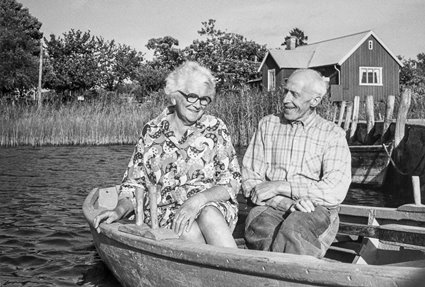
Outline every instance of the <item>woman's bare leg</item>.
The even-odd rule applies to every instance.
[[[230,229],[222,214],[216,207],[210,206],[206,206],[201,212],[197,220],[199,228],[203,235],[205,239],[206,243],[217,246],[237,248],[237,246]]]
[[[193,242],[199,243],[203,243],[205,244],[206,242],[198,225],[196,221],[194,221],[192,226],[190,230],[188,232],[184,231],[180,238]]]

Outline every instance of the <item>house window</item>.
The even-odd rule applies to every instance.
[[[369,50],[373,50],[373,41],[371,40],[368,41],[368,46]]]
[[[268,71],[268,83],[267,88],[268,86],[268,91],[272,91],[275,90],[276,84],[276,80],[275,69],[271,69],[269,70]]]
[[[360,67],[359,69],[359,73],[360,85],[382,85],[382,67]]]

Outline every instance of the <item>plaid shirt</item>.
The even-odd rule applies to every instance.
[[[251,141],[243,159],[242,180],[242,185],[245,197],[250,197],[255,186],[265,181],[283,180],[289,182],[291,189],[291,199],[279,195],[265,203],[274,206],[284,203],[287,204],[301,197],[307,197],[317,204],[329,207],[337,206],[344,200],[351,182],[351,157],[344,131],[333,123],[322,118],[314,112],[303,122],[298,121],[292,122],[287,121],[282,115],[270,115],[265,117],[260,121],[258,129]]]

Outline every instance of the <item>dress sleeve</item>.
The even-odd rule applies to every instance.
[[[340,133],[338,135],[329,140],[329,144],[325,149],[322,162],[322,169],[323,175],[319,181],[307,180],[303,182],[291,182],[292,197],[296,199],[306,196],[310,198],[315,203],[326,206],[336,206],[344,200],[351,182],[351,156],[347,142],[344,134]]]
[[[146,185],[146,179],[147,177],[144,165],[143,156],[144,146],[144,140],[142,135],[138,141],[135,147],[127,168],[124,174],[121,186],[120,188],[119,199],[126,198],[130,199],[134,207],[136,206],[135,193],[135,188],[140,186],[143,190],[147,190]]]
[[[243,159],[242,168],[242,184],[243,192],[245,197],[250,197],[253,189],[259,184],[265,181],[266,162],[266,158],[264,142],[264,133],[265,123],[263,119],[259,123],[258,128],[251,140],[249,145],[246,151]]]
[[[232,201],[235,203],[237,202],[236,196],[239,192],[241,185],[241,176],[240,169],[238,161],[234,147],[231,141],[230,134],[225,124],[223,122],[219,134],[219,143],[217,147],[217,156],[215,157],[216,175],[216,184],[219,185],[224,186],[228,192]]]

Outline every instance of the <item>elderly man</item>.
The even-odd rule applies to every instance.
[[[284,107],[282,113],[277,115],[268,115],[261,120],[243,159],[242,184],[245,197],[250,197],[255,206],[250,212],[246,220],[245,237],[249,248],[279,252],[311,255],[319,258],[323,257],[338,232],[339,219],[337,209],[338,205],[344,200],[351,181],[351,157],[344,131],[333,123],[322,118],[316,112],[316,108],[327,91],[327,85],[318,72],[308,69],[295,70],[288,80],[284,89]]]

